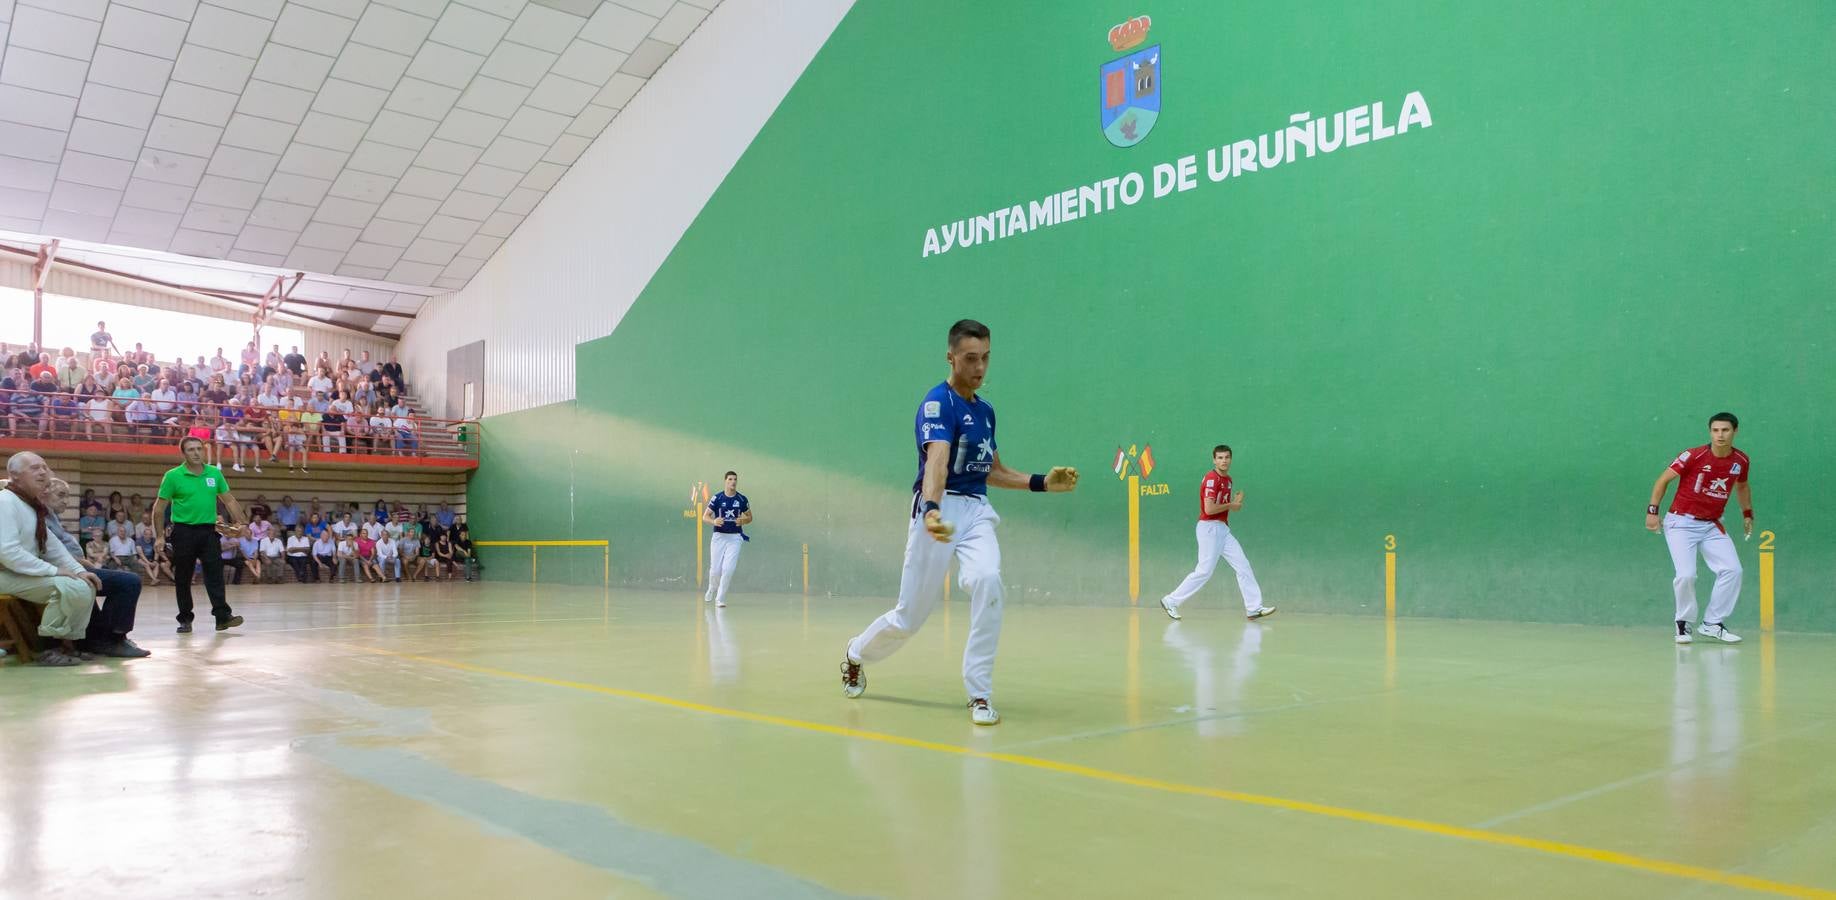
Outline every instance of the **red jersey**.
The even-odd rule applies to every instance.
[[[1709,444],[1682,452],[1668,467],[1680,475],[1679,485],[1669,512],[1717,522],[1721,517],[1734,484],[1748,482],[1750,461],[1745,453],[1734,448],[1727,457],[1714,457]]]
[[[1205,514],[1205,503],[1228,503],[1232,497],[1231,490],[1232,479],[1226,475],[1221,475],[1214,469],[1208,471],[1202,482],[1201,493],[1200,520],[1228,522],[1229,511],[1227,510],[1214,514]]]

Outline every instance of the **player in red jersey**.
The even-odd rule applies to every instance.
[[[1652,491],[1646,517],[1646,529],[1664,534],[1675,567],[1676,643],[1691,644],[1690,624],[1695,612],[1696,551],[1715,575],[1709,603],[1696,633],[1722,642],[1737,643],[1743,639],[1723,626],[1738,601],[1743,572],[1734,544],[1720,521],[1730,493],[1736,493],[1742,508],[1745,536],[1750,539],[1753,531],[1753,510],[1749,481],[1750,459],[1732,444],[1739,423],[1734,413],[1720,412],[1709,419],[1710,444],[1683,451],[1659,477]],[[1667,514],[1660,521],[1659,508],[1670,482],[1680,482]]]
[[[1220,557],[1230,564],[1236,574],[1247,617],[1253,620],[1275,613],[1275,608],[1262,605],[1261,591],[1245,554],[1228,526],[1229,512],[1242,508],[1243,496],[1241,491],[1232,493],[1232,480],[1228,474],[1232,459],[1230,446],[1219,444],[1213,451],[1214,468],[1206,473],[1201,485],[1200,516],[1196,527],[1199,552],[1197,566],[1174,591],[1160,601],[1169,618],[1180,619],[1178,607],[1202,588],[1211,576]]]

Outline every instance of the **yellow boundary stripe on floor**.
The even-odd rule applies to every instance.
[[[360,646],[353,649],[477,674],[634,700],[686,711],[1004,763],[1099,781],[1189,796],[1206,797],[1255,806],[1300,812],[1321,816],[1607,864],[1650,873],[1788,897],[1836,900],[1836,891],[1764,879],[1731,872],[1654,859],[1592,847],[1264,795],[1190,785],[1017,754],[978,750],[961,746],[710,705],[643,692],[539,676],[456,661]]]

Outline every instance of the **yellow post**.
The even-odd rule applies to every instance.
[[[534,544],[531,545],[532,569],[532,584],[537,582],[538,563],[537,562],[538,546]]]
[[[1396,631],[1396,538],[1394,534],[1385,536],[1385,571],[1384,576],[1385,596],[1385,689],[1394,688],[1396,677],[1397,636]]]
[[[603,584],[609,588],[609,576],[610,560],[609,541],[604,549],[604,580]]]
[[[802,543],[802,582],[803,594],[807,596],[809,592],[809,547],[808,543]]]
[[[1138,604],[1139,590],[1139,476],[1131,473],[1128,477],[1128,564],[1129,594],[1132,606]]]
[[[703,587],[703,519],[697,514],[696,520],[695,542],[696,554],[695,573],[696,585],[698,589]]]
[[[1770,632],[1774,630],[1775,622],[1774,574],[1774,546],[1776,539],[1775,533],[1770,531],[1762,531],[1759,558],[1760,623],[1762,631]]]
[[[1396,611],[1396,542],[1395,535],[1386,535],[1385,542],[1385,617],[1394,618]]]

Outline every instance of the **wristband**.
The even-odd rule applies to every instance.
[[[1647,506],[1647,515],[1659,515],[1659,508],[1655,504]]]
[[[1754,513],[1752,509],[1745,509],[1742,514],[1744,519],[1751,519],[1754,517]]]
[[[1035,473],[1030,476],[1029,487],[1030,491],[1035,492],[1044,492],[1047,490],[1046,485],[1046,476],[1043,474]]]
[[[927,515],[933,511],[940,511],[940,506],[937,502],[928,500],[923,502],[920,512],[920,516]]]

